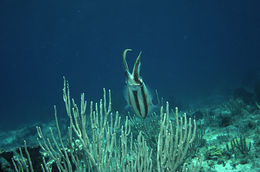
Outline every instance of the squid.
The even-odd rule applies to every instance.
[[[123,53],[123,62],[124,70],[126,81],[126,89],[127,89],[126,93],[126,97],[127,101],[137,115],[143,119],[145,119],[150,112],[153,105],[152,104],[152,98],[143,80],[140,76],[140,69],[141,61],[140,63],[142,51],[140,52],[136,60],[131,74],[126,60],[126,56],[129,51],[132,51],[132,49],[125,49]]]

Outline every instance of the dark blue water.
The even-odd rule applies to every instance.
[[[81,92],[86,92],[88,99],[97,101],[102,95],[102,87],[112,89],[113,102],[115,109],[123,109],[125,105],[123,95],[125,81],[122,64],[122,51],[127,48],[133,48],[133,52],[128,54],[127,59],[132,66],[139,51],[143,51],[141,71],[141,75],[148,86],[151,90],[158,89],[160,95],[172,99],[179,99],[193,95],[201,95],[201,99],[212,93],[215,89],[227,90],[231,87],[238,87],[242,84],[250,84],[251,80],[246,80],[244,76],[252,76],[260,70],[259,64],[260,58],[259,46],[260,38],[260,14],[258,1],[226,0],[209,1],[205,0],[154,1],[126,0],[108,1],[88,0],[66,1],[62,0],[26,1],[20,1],[0,0],[0,54],[1,60],[0,67],[1,89],[0,110],[0,129],[11,129],[26,125],[30,123],[53,120],[53,105],[58,104],[58,114],[65,117],[62,99],[63,76],[66,76],[70,83],[72,96],[79,100]]]

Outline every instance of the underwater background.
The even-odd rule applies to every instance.
[[[156,96],[154,92],[156,88],[160,96],[169,101],[171,106],[177,106],[181,109],[187,110],[190,108],[201,107],[214,104],[220,104],[232,97],[235,89],[242,88],[254,94],[258,85],[260,91],[260,53],[259,49],[260,41],[260,1],[254,0],[247,1],[243,0],[165,0],[161,1],[121,0],[108,1],[96,0],[80,0],[74,1],[62,0],[26,1],[0,0],[0,88],[1,92],[0,107],[0,132],[7,132],[32,125],[54,121],[53,105],[56,105],[60,118],[66,117],[62,94],[63,82],[63,75],[70,82],[71,94],[79,103],[81,92],[85,92],[88,100],[98,101],[103,95],[103,88],[111,89],[113,109],[122,112],[127,112],[127,103],[124,98],[125,80],[122,58],[123,51],[128,48],[134,49],[128,55],[127,59],[131,69],[139,52],[142,51],[141,64],[141,75],[153,97],[154,104],[156,104]]]
[[[69,80],[73,89],[72,95],[78,95],[82,92],[86,92],[88,98],[96,100],[102,95],[102,87],[112,89],[114,109],[123,109],[126,104],[123,97],[123,91],[125,84],[122,61],[122,53],[124,49],[130,48],[134,51],[129,55],[128,60],[131,67],[140,50],[143,51],[141,62],[141,75],[151,91],[157,89],[161,96],[173,99],[183,99],[195,95],[204,98],[220,89],[228,90],[241,84],[252,84],[248,76],[249,81],[245,81],[247,75],[253,75],[259,74],[260,55],[259,51],[260,33],[260,22],[259,1],[232,0],[228,1],[193,1],[189,0],[177,1],[90,1],[62,1],[58,0],[34,1],[12,1],[2,0],[0,6],[1,10],[0,45],[1,64],[0,69],[1,87],[0,112],[1,116],[0,125],[1,130],[17,128],[24,125],[28,122],[39,122],[53,119],[53,104],[62,105],[60,109],[64,109],[62,99],[63,75]]]

